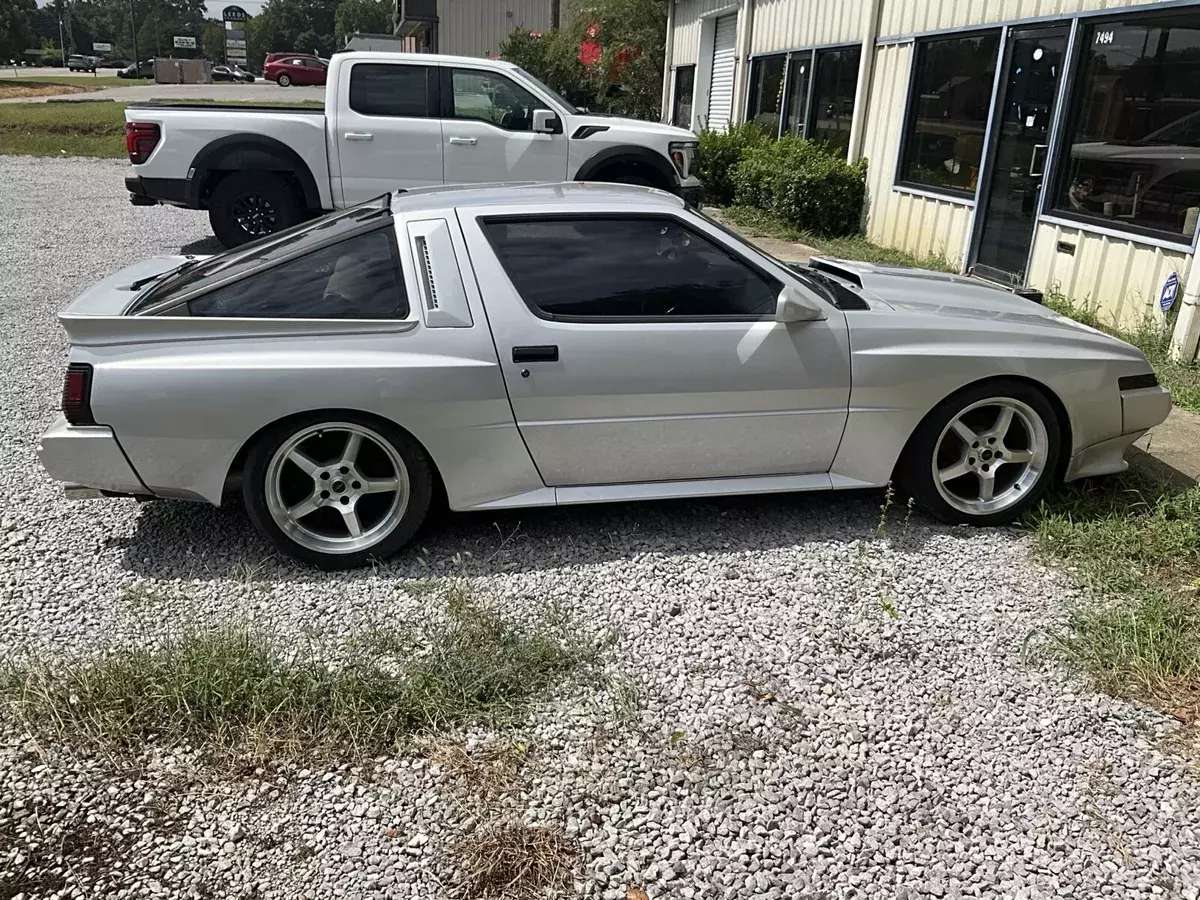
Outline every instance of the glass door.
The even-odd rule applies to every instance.
[[[990,165],[991,176],[980,199],[981,219],[973,274],[1008,285],[1023,285],[1044,182],[1051,123],[1059,81],[1063,76],[1069,33],[1067,25],[1047,28],[1014,29],[1010,33],[1004,83],[995,125],[997,132]]]

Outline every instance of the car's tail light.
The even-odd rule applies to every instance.
[[[68,365],[63,387],[61,408],[68,422],[73,425],[96,425],[90,406],[90,399],[93,369],[90,364],[80,363],[72,363]]]
[[[132,164],[137,165],[146,162],[159,142],[161,135],[160,125],[153,123],[146,123],[130,122],[125,125],[127,153]]]

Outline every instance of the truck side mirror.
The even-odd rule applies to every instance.
[[[563,125],[559,116],[550,110],[542,109],[538,109],[533,111],[533,126],[532,130],[536,133],[553,134],[561,134],[563,131]]]

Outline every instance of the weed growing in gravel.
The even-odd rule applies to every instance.
[[[1135,469],[1102,483],[1069,486],[1047,500],[1027,519],[1041,553],[1065,561],[1090,596],[1070,611],[1067,630],[1052,635],[1052,645],[1102,689],[1123,696],[1136,697],[1179,712],[1181,718],[1192,719],[1200,707],[1200,599],[1197,594],[1200,568],[1200,486],[1183,491],[1145,471]]]
[[[69,742],[130,748],[151,740],[198,745],[260,757],[366,757],[392,752],[409,737],[473,721],[509,724],[523,715],[532,699],[597,654],[599,648],[578,638],[568,622],[558,621],[521,629],[503,620],[492,607],[458,591],[448,599],[445,620],[419,630],[377,629],[351,645],[345,657],[333,663],[319,657],[283,656],[261,635],[243,626],[182,634],[157,647],[122,649],[94,659],[39,659],[0,678],[0,690],[25,728]]]
[[[462,895],[475,898],[534,898],[572,890],[580,852],[578,844],[554,829],[513,823],[500,823],[484,827],[451,845],[450,854],[457,870],[457,878]]]

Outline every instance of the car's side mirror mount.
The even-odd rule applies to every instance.
[[[783,288],[778,298],[775,318],[775,322],[786,324],[791,323],[817,321],[825,318],[823,311],[794,288],[789,286]]]
[[[551,134],[561,134],[563,130],[563,126],[561,118],[551,110],[542,109],[538,109],[533,111],[533,131],[536,133]]]

